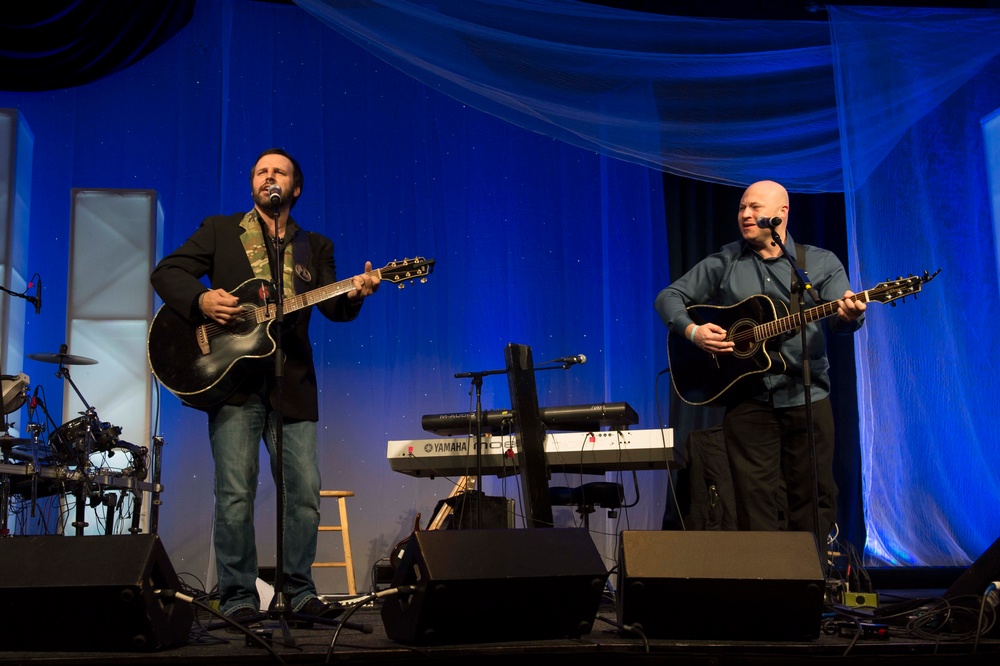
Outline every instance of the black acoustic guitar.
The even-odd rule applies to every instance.
[[[713,354],[703,351],[681,335],[668,332],[668,354],[670,375],[675,392],[684,402],[694,405],[717,405],[744,380],[765,373],[782,374],[786,369],[786,363],[778,351],[777,337],[799,328],[802,324],[818,321],[836,314],[838,301],[831,301],[791,315],[783,302],[776,302],[761,293],[730,306],[693,305],[688,308],[688,313],[696,324],[714,323],[727,330],[726,339],[734,342],[734,351],[721,354]],[[922,287],[939,273],[940,269],[932,275],[913,276],[880,283],[873,288],[855,294],[852,298],[856,301],[889,303],[918,293]]]
[[[148,358],[152,371],[159,382],[188,405],[203,409],[219,403],[231,395],[251,368],[252,359],[263,359],[273,354],[277,347],[270,328],[276,313],[275,303],[266,300],[271,282],[255,278],[243,283],[231,292],[238,300],[243,312],[225,326],[212,321],[192,323],[167,306],[160,307],[151,324],[147,341]],[[418,257],[393,262],[367,273],[404,288],[406,282],[425,282],[433,267],[435,261]],[[353,277],[284,299],[283,313],[287,314],[354,290]]]

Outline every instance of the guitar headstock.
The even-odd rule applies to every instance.
[[[869,301],[877,301],[890,304],[895,307],[895,301],[912,295],[916,299],[916,294],[921,291],[923,285],[931,280],[940,273],[940,268],[931,275],[925,270],[922,276],[910,276],[906,278],[900,277],[895,280],[882,282],[865,292]]]
[[[418,280],[423,283],[427,281],[427,277],[432,271],[436,260],[417,257],[411,259],[405,259],[401,261],[391,261],[379,271],[381,279],[397,284],[399,288],[404,288],[406,282],[412,282]]]

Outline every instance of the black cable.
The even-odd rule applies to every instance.
[[[325,657],[324,663],[330,663],[335,646],[341,630],[353,614],[367,603],[384,597],[402,593],[414,593],[417,589],[415,585],[407,585],[389,589],[363,597],[356,602],[348,609],[340,620],[336,629],[331,639],[330,644]],[[364,633],[371,633],[371,631],[367,631]]]
[[[672,499],[677,513],[677,517],[682,531],[687,529],[684,523],[683,514],[677,497],[676,486],[674,480],[674,476],[668,466],[667,473],[667,481],[671,499]],[[658,372],[654,380],[654,388],[657,419],[657,424],[662,436],[663,426],[663,421],[661,408],[659,384],[661,376],[671,371],[668,367]],[[664,439],[664,449],[668,448]]]
[[[171,589],[154,589],[153,594],[159,598],[164,599],[173,599],[188,603],[204,610],[222,619],[227,623],[239,629],[271,654],[280,664],[285,665],[286,663],[282,658],[271,646],[268,642],[264,640],[254,632],[212,607],[197,600],[191,596]]]
[[[633,634],[639,637],[643,644],[645,652],[650,653],[650,647],[648,639],[644,633],[640,628],[633,625],[624,625],[601,616],[597,615],[595,619],[600,620],[617,628],[623,632]]]

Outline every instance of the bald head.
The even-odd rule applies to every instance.
[[[756,222],[759,217],[779,217],[783,221],[774,228],[784,241],[789,207],[788,191],[776,181],[764,180],[751,184],[745,191],[740,202],[738,217],[738,224],[744,239],[764,254],[770,254],[774,247],[771,243],[771,229],[758,227]]]

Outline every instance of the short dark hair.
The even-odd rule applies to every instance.
[[[259,154],[255,161],[250,173],[250,180],[252,185],[256,166],[264,156],[274,154],[282,156],[288,159],[291,163],[294,169],[293,178],[293,189],[299,189],[300,195],[303,190],[304,175],[298,161],[289,153],[284,149],[275,147],[266,150]],[[291,200],[290,207],[294,207],[295,203],[297,202],[298,196],[293,195]]]

